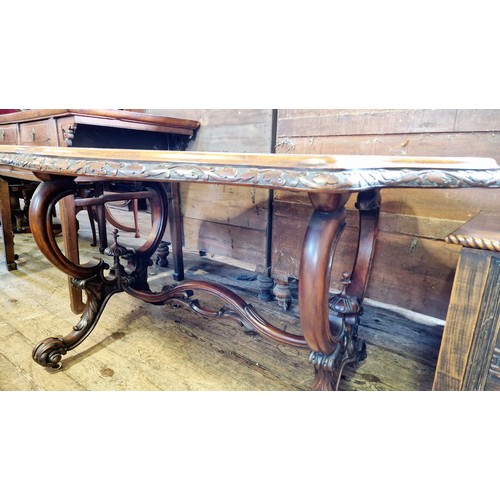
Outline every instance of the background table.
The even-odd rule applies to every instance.
[[[88,147],[166,150],[184,150],[200,124],[196,121],[117,110],[66,109],[31,110],[0,115],[0,145],[14,144],[40,146]],[[5,256],[8,269],[14,271],[17,267],[14,248],[14,228],[12,224],[12,214],[21,190],[33,193],[33,183],[38,183],[38,179],[28,172],[14,171],[2,173],[5,178],[0,177],[0,212]],[[65,247],[68,257],[74,261],[78,260],[77,232],[74,206],[71,199],[66,199],[61,202],[61,215]],[[173,258],[178,277],[182,279],[182,264],[179,195],[177,186],[171,186],[172,235],[174,250]],[[72,311],[79,312],[83,310],[81,291],[70,287]]]

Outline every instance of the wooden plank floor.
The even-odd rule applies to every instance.
[[[10,273],[5,270],[5,261],[0,257],[0,389],[20,391],[44,390],[187,391],[286,391],[309,390],[313,381],[313,369],[308,360],[308,351],[280,345],[254,335],[247,334],[234,322],[227,320],[214,322],[198,317],[188,311],[142,303],[124,293],[112,297],[95,330],[82,344],[63,358],[63,368],[58,371],[44,369],[32,361],[31,352],[34,345],[46,337],[66,335],[79,319],[70,311],[65,276],[49,264],[36,247],[30,234],[16,234],[16,251],[19,255],[18,270]],[[340,385],[341,390],[427,391],[431,390],[443,326],[413,321],[395,312],[366,305],[358,333],[367,341],[368,358],[354,370],[347,368]],[[296,299],[288,312],[283,312],[276,302],[265,303],[258,300],[256,282],[242,279],[252,275],[251,270],[236,266],[231,262],[220,262],[209,257],[200,257],[197,252],[185,252],[186,278],[211,279],[232,288],[272,322],[300,334]],[[88,222],[83,213],[79,213],[82,262],[91,259],[96,252],[90,245]],[[171,283],[171,269],[164,271],[155,265],[150,269],[152,287],[159,290],[165,282]],[[119,243],[127,245],[138,242],[123,232]],[[147,224],[147,214],[141,213],[141,224]]]

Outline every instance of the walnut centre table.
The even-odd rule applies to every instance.
[[[385,188],[500,188],[500,166],[491,158],[452,158],[255,154],[207,153],[110,149],[0,146],[0,172],[32,172],[41,182],[33,197],[30,209],[31,231],[40,250],[51,263],[72,278],[73,286],[86,291],[87,302],[79,322],[67,336],[43,339],[33,350],[33,359],[43,367],[60,368],[62,356],[85,340],[95,327],[110,297],[115,293],[124,292],[151,304],[169,304],[186,307],[207,318],[232,318],[240,322],[246,329],[284,344],[311,349],[310,359],[316,372],[314,390],[336,390],[344,367],[348,364],[355,364],[366,356],[365,344],[358,336],[358,325],[376,241],[381,192]],[[251,306],[229,289],[209,282],[191,280],[164,287],[160,292],[153,292],[148,285],[148,268],[152,263],[151,258],[161,241],[167,222],[168,201],[165,186],[180,182],[212,183],[307,192],[313,209],[302,247],[299,281],[299,308],[303,336],[291,334],[272,325]],[[65,197],[78,195],[78,183],[90,181],[98,183],[141,182],[146,190],[139,194],[150,198],[154,221],[148,240],[138,249],[126,249],[116,241],[105,251],[114,258],[111,266],[103,261],[81,265],[68,260],[58,246],[53,235],[51,214],[54,205]],[[353,192],[357,194],[357,207],[360,219],[358,247],[352,272],[344,274],[343,291],[329,296],[330,275],[336,245],[345,225],[345,204]],[[194,294],[203,291],[219,298],[222,305],[218,311],[204,308]],[[105,203],[105,196],[92,202]]]

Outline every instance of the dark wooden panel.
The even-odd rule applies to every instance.
[[[189,144],[188,149],[196,151],[266,153],[271,151],[272,123],[272,110],[240,109],[221,110],[213,109],[202,109],[198,110],[148,110],[148,112],[160,115],[166,115],[178,118],[185,118],[198,120],[201,124],[194,141]]]
[[[405,234],[409,235],[443,240],[447,236],[459,226],[460,222],[456,220],[439,219],[428,217],[387,213],[382,212],[380,216],[379,227],[379,231]],[[308,220],[312,211],[310,204],[292,204],[279,200],[275,200],[273,212],[276,217],[281,217],[295,219],[301,223]],[[347,209],[347,225],[354,227],[358,227],[358,212],[353,208]],[[353,196],[350,202],[354,204],[357,196]]]
[[[202,128],[207,128],[219,125],[236,125],[261,123],[269,125],[268,121],[271,114],[271,110],[265,109],[167,109],[149,109],[145,112],[162,116],[168,116],[199,121]]]
[[[500,110],[491,110],[483,109],[479,110],[467,109],[458,109],[454,129],[456,131],[496,131],[500,130]]]
[[[278,137],[317,137],[321,136],[391,134],[405,132],[439,132],[452,130],[456,114],[456,110],[444,110],[437,114],[431,110],[371,110],[352,112],[354,110],[323,110],[319,113],[315,113],[313,109],[297,115],[291,114],[284,118],[280,109],[278,125]]]

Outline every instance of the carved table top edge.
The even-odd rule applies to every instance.
[[[454,157],[411,157],[360,155],[299,155],[277,154],[190,152],[114,149],[42,147],[10,145],[0,147],[0,164],[5,172],[12,168],[47,174],[112,178],[123,181],[135,181],[139,180],[199,182],[241,185],[274,189],[333,192],[402,187],[427,188],[466,188],[471,187],[500,188],[500,166],[492,158]]]

